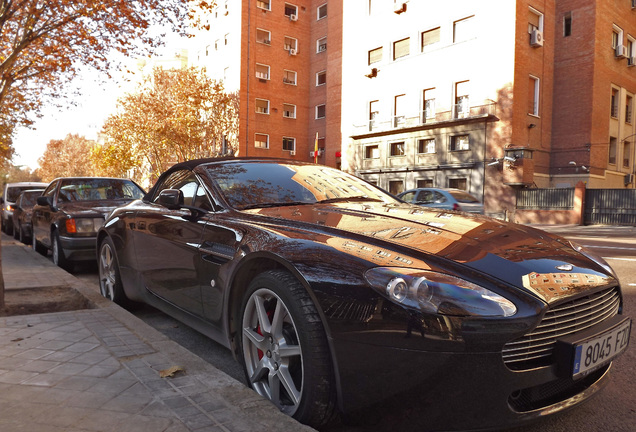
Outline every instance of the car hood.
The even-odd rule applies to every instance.
[[[112,200],[106,201],[103,200],[99,201],[77,201],[65,203],[58,203],[58,209],[67,214],[74,217],[102,217],[106,218],[114,209],[127,203],[130,200]]]
[[[376,257],[383,256],[394,266],[407,261],[404,257],[400,260],[395,254],[403,254],[412,258],[423,254],[452,262],[490,276],[527,291],[549,303],[555,302],[595,287],[608,286],[617,283],[610,269],[600,260],[595,260],[573,248],[567,240],[533,228],[477,215],[442,211],[405,204],[396,205],[347,203],[266,208],[247,211],[284,227],[295,226],[313,230],[322,230],[329,236],[349,238],[351,243],[359,242],[368,244],[369,260],[382,264]],[[411,252],[390,247],[408,248]]]

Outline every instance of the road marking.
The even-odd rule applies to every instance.
[[[589,248],[597,248],[608,249],[625,250],[636,251],[636,247],[626,247],[606,246],[588,245],[584,245],[584,247]]]

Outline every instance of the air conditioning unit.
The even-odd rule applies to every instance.
[[[631,3],[631,5],[632,9],[636,9],[636,0],[632,0]]]
[[[399,14],[406,12],[407,5],[405,4],[407,3],[395,3],[394,6],[394,13]]]
[[[290,152],[290,156],[294,156],[296,155],[296,151],[295,150],[291,150]]]
[[[624,185],[628,185],[632,183],[633,183],[634,179],[634,174],[626,174],[624,178]]]
[[[543,32],[537,29],[533,29],[530,39],[530,45],[534,47],[539,47],[543,46],[544,42],[543,37]]]
[[[297,50],[292,48],[293,49],[289,49],[289,55],[293,56],[297,55]]]
[[[290,21],[296,21],[298,20],[298,16],[295,14],[290,14],[289,19],[290,17]]]
[[[636,57],[628,57],[628,66],[636,66]]]
[[[626,58],[628,55],[628,51],[626,46],[622,45],[617,45],[615,53],[615,56],[618,58]]]

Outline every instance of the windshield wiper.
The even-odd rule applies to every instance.
[[[350,197],[340,197],[327,199],[319,201],[317,202],[320,203],[333,203],[338,202],[359,201],[365,201],[380,202],[384,202],[380,199],[378,199],[365,196],[352,196]]]
[[[290,201],[292,202],[276,202],[262,203],[252,204],[246,205],[241,207],[240,210],[243,210],[259,208],[267,208],[276,207],[291,206],[302,205],[315,204],[312,202]]]

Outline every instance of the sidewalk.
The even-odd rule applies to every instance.
[[[7,290],[66,286],[77,290],[93,305],[92,309],[33,315],[0,317],[0,431],[51,432],[109,431],[160,432],[203,431],[207,432],[284,431],[309,431],[313,430],[280,413],[273,405],[240,383],[229,377],[118,306],[103,298],[93,289],[89,289],[79,280],[30,249],[2,234],[2,272]],[[175,366],[184,369],[170,378],[161,378],[158,372]]]

